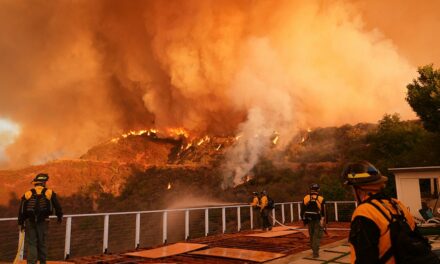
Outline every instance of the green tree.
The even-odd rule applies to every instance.
[[[369,144],[370,152],[365,158],[372,162],[384,164],[384,167],[414,165],[412,164],[403,164],[401,157],[411,152],[422,142],[425,135],[423,127],[411,121],[401,121],[398,114],[390,115],[386,114],[379,122],[377,130],[367,135],[367,143]]]
[[[421,119],[425,128],[429,131],[439,133],[440,131],[440,69],[434,69],[432,64],[421,67],[418,68],[419,77],[413,80],[413,82],[407,85],[407,95],[406,99],[412,108]]]

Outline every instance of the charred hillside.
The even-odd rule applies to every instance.
[[[135,164],[142,167],[159,166],[173,166],[177,165],[192,166],[213,166],[218,165],[219,161],[223,158],[226,149],[234,143],[235,137],[213,137],[209,136],[195,137],[190,138],[182,135],[175,137],[162,137],[154,133],[145,132],[138,135],[132,134],[111,140],[107,142],[94,147],[80,158],[86,160]]]

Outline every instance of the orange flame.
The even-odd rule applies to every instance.
[[[121,137],[126,138],[129,136],[143,135],[144,134],[150,131],[146,130],[140,130],[138,131],[130,131],[126,133],[121,135]]]
[[[197,146],[199,146],[204,143],[207,142],[211,141],[210,140],[210,137],[208,136],[206,136],[198,141]]]
[[[111,143],[116,143],[122,138],[126,138],[130,136],[138,136],[146,134],[149,136],[155,135],[159,133],[159,130],[152,128],[147,130],[148,129],[138,130],[139,131],[132,130],[110,140]],[[181,136],[188,137],[188,132],[182,128],[169,128],[171,129],[167,129],[168,136]]]
[[[189,133],[183,128],[169,128],[168,130],[167,128],[167,133],[168,131],[169,135],[179,136],[183,136],[187,138],[189,137]]]
[[[274,137],[272,141],[273,144],[276,145],[278,143],[279,137],[278,135]]]

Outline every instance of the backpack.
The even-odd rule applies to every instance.
[[[310,193],[310,199],[308,203],[306,205],[305,203],[304,212],[304,218],[309,221],[311,220],[315,220],[320,219],[321,215],[321,211],[318,204],[319,200],[318,202],[319,195],[316,195],[315,199]]]
[[[271,197],[267,196],[268,201],[267,208],[270,209],[274,209],[275,207],[275,203],[273,199]]]
[[[47,188],[43,188],[42,192],[38,195],[35,189],[31,189],[32,194],[30,198],[26,201],[25,207],[24,209],[27,217],[32,217],[37,221],[43,219],[52,213],[52,206],[51,202],[48,198],[47,200],[46,194]]]
[[[378,201],[387,209],[391,216],[391,218],[378,206],[370,201],[367,202],[374,206],[389,222],[388,227],[390,231],[391,243],[392,244],[389,250],[381,257],[380,262],[384,263],[394,255],[396,263],[403,264],[414,264],[418,263],[429,264],[440,264],[440,260],[432,251],[428,239],[415,230],[411,230],[410,225],[408,224],[403,212],[398,204],[391,199],[389,201],[396,210],[397,214],[392,213],[379,199]]]

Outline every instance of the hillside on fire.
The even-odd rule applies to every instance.
[[[317,128],[300,131],[285,149],[279,148],[277,135],[272,136],[271,147],[246,176],[241,184],[234,186],[225,186],[225,159],[231,146],[240,141],[240,137],[200,136],[192,136],[184,133],[164,134],[152,130],[134,131],[95,146],[77,160],[59,160],[18,170],[0,170],[0,196],[2,204],[1,211],[2,216],[14,216],[19,196],[30,184],[31,179],[37,172],[44,171],[50,175],[50,186],[58,192],[67,213],[79,213],[105,211],[142,210],[184,206],[194,206],[224,202],[239,203],[248,202],[251,191],[267,190],[276,201],[299,200],[310,182],[320,182],[324,193],[328,199],[349,199],[350,195],[340,182],[339,175],[343,163],[348,160],[359,159],[371,160],[386,174],[392,177],[386,170],[391,167],[434,165],[440,165],[440,135],[425,130],[420,121],[401,121],[398,115],[386,115],[376,124],[361,123],[356,125]],[[387,189],[392,194],[394,187],[391,183]]]

